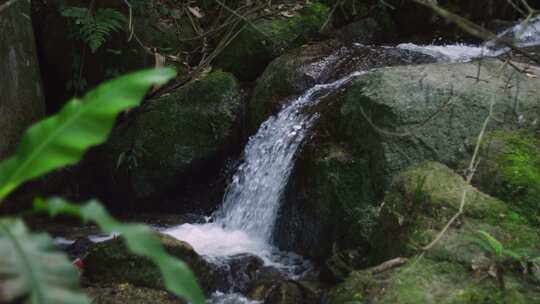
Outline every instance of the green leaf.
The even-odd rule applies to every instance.
[[[45,234],[35,234],[29,233],[23,222],[18,219],[0,219],[0,303],[8,303],[17,299],[21,303],[44,304],[84,304],[89,303],[88,298],[80,292],[78,284],[78,275],[74,267],[63,253],[58,251],[49,236]]]
[[[151,85],[165,83],[176,74],[172,69],[158,69],[133,73],[113,80],[99,86],[84,96],[82,100],[74,99],[67,103],[60,112],[31,126],[22,137],[20,144],[14,155],[0,164],[0,201],[22,183],[60,167],[76,163],[82,156],[86,149],[105,141],[118,113],[126,109],[137,105]]]
[[[117,233],[125,239],[128,249],[133,253],[147,257],[158,266],[163,276],[166,288],[173,293],[184,298],[194,304],[204,304],[205,300],[204,296],[192,272],[185,263],[167,254],[158,240],[155,236],[155,232],[146,225],[138,224],[124,224],[119,222],[109,215],[105,209],[96,201],[91,201],[85,204],[81,207],[66,202],[59,198],[53,198],[46,202],[42,200],[36,200],[35,207],[38,211],[46,211],[52,216],[63,214],[73,215],[80,217],[85,221],[95,222],[104,233]]]
[[[504,248],[501,242],[500,242],[490,234],[488,232],[482,231],[478,231],[479,235],[488,243],[496,257],[501,258],[503,257],[504,249]]]

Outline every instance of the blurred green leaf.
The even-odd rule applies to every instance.
[[[117,233],[125,239],[128,249],[133,253],[147,257],[158,266],[163,276],[166,288],[173,293],[184,298],[194,304],[205,304],[205,299],[194,275],[185,263],[167,254],[157,238],[155,236],[155,232],[146,225],[138,224],[124,224],[117,221],[96,201],[91,201],[80,207],[69,203],[59,198],[55,198],[47,201],[40,200],[36,200],[35,207],[38,211],[46,211],[52,216],[63,214],[74,215],[82,218],[86,222],[95,222],[104,233]]]
[[[82,100],[74,99],[68,102],[59,113],[43,120],[31,126],[24,134],[14,155],[0,164],[0,201],[24,182],[60,167],[73,164],[80,160],[86,149],[105,141],[118,113],[126,109],[137,105],[151,85],[164,83],[176,75],[172,69],[158,69],[133,73],[113,80],[99,86],[84,96]]]
[[[0,219],[0,303],[8,303],[15,300],[19,303],[46,304],[84,304],[89,303],[88,298],[80,292],[78,282],[78,275],[74,267],[63,253],[57,250],[49,236],[45,234],[34,234],[29,232],[23,222],[18,219]]]

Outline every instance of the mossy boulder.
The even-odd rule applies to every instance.
[[[395,177],[391,187],[384,199],[377,230],[373,237],[372,262],[382,262],[398,256],[413,256],[404,267],[376,271],[376,267],[365,270],[353,272],[349,278],[330,292],[327,304],[354,302],[368,303],[539,303],[539,292],[533,288],[534,280],[523,275],[519,260],[508,259],[505,265],[505,291],[500,290],[495,279],[477,280],[489,272],[494,262],[490,252],[477,245],[478,231],[485,231],[498,240],[508,251],[526,250],[528,256],[537,256],[540,252],[540,235],[536,229],[516,217],[504,202],[480,192],[447,167],[439,163],[428,161],[408,168]],[[459,208],[464,189],[467,193],[464,214],[447,231],[437,244],[422,254],[417,254],[423,247],[433,240]]]
[[[317,37],[321,29],[329,17],[329,8],[319,3],[311,3],[296,11],[290,17],[284,16],[278,16],[257,21],[252,24],[247,24],[240,33],[221,53],[215,60],[216,65],[221,68],[232,73],[240,79],[244,81],[253,80],[261,73],[269,62],[286,51],[300,46],[305,43]]]
[[[168,94],[157,99],[146,102],[128,119],[116,129],[101,153],[106,160],[110,180],[111,192],[124,196],[124,200],[144,201],[160,195],[169,190],[180,194],[198,183],[204,184],[219,176],[225,160],[231,151],[237,148],[240,138],[239,116],[241,103],[238,84],[232,75],[220,71],[216,71],[200,79],[191,82]]]
[[[129,251],[121,238],[114,238],[114,239],[100,243],[95,244],[89,248],[87,253],[83,260],[84,268],[83,274],[85,278],[94,283],[105,284],[113,284],[128,283],[136,286],[154,289],[165,289],[165,287],[162,275],[158,267],[145,257],[134,254]],[[207,292],[212,291],[216,282],[215,271],[212,266],[196,253],[189,244],[178,240],[168,235],[158,234],[160,240],[166,251],[171,255],[178,258],[186,263],[194,273],[202,287]]]
[[[483,139],[479,153],[482,160],[478,165],[472,182],[482,191],[506,201],[513,210],[522,214],[533,223],[540,224],[540,182],[540,139],[533,129],[522,129],[514,131],[497,131],[487,134]],[[476,144],[476,139],[470,139],[464,163],[468,162]]]
[[[500,290],[492,279],[477,280],[470,268],[456,263],[441,261],[437,261],[417,256],[409,263],[401,268],[391,269],[385,272],[375,274],[368,270],[355,272],[343,283],[333,289],[324,303],[329,304],[356,303],[369,303],[432,304],[438,303],[451,304],[462,304],[491,303],[496,304],[533,303],[540,303],[540,293],[516,274],[506,276],[507,284],[505,291]]]
[[[413,252],[423,246],[433,239],[435,233],[439,230],[458,212],[464,191],[466,191],[466,206],[464,210],[465,223],[460,222],[462,234],[474,234],[474,228],[495,231],[499,228],[490,228],[489,225],[500,227],[508,231],[493,232],[506,240],[517,241],[521,234],[524,238],[521,245],[528,246],[525,239],[532,237],[537,240],[540,236],[533,233],[530,237],[531,228],[516,220],[513,213],[504,202],[483,193],[468,184],[448,167],[439,163],[427,161],[406,169],[394,178],[389,190],[385,195],[378,226],[372,240],[373,244],[372,255],[378,260],[383,260]],[[522,231],[511,240],[511,234],[520,230],[516,226],[521,226]],[[451,235],[443,244],[448,245],[452,240]],[[463,253],[462,257],[469,256]]]
[[[102,285],[96,286],[91,286],[83,288],[84,293],[88,295],[92,304],[124,304],[128,303],[133,304],[184,304],[184,301],[163,290],[149,288],[136,286],[128,283],[119,283],[117,284]]]
[[[6,158],[16,147],[24,130],[32,123],[43,116],[45,108],[39,68],[37,61],[33,30],[31,21],[28,17],[30,13],[30,3],[26,1],[19,1],[1,12],[0,21],[0,59],[0,81],[1,85],[0,94],[0,160]]]
[[[328,257],[332,249],[336,251],[369,247],[370,233],[375,222],[373,212],[389,187],[393,176],[410,165],[427,160],[436,160],[454,168],[458,167],[469,138],[477,136],[488,114],[491,101],[494,101],[494,117],[488,125],[488,130],[510,129],[533,123],[539,117],[538,98],[540,83],[537,79],[516,74],[495,60],[483,60],[481,67],[476,63],[438,63],[387,67],[374,70],[357,77],[344,87],[324,98],[313,110],[319,113],[320,117],[313,130],[314,134],[300,153],[285,196],[281,219],[276,240],[282,248],[321,258]],[[506,85],[507,81],[520,83],[520,89]],[[474,79],[480,70],[480,81]]]

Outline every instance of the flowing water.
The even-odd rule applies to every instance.
[[[263,123],[256,134],[250,139],[243,152],[243,159],[227,189],[221,206],[214,214],[213,221],[205,224],[187,224],[164,231],[166,233],[191,244],[197,252],[215,264],[227,264],[227,258],[243,252],[259,256],[266,264],[274,267],[292,277],[300,275],[309,268],[307,263],[295,254],[281,252],[271,245],[272,232],[277,219],[281,196],[293,167],[296,154],[309,132],[310,127],[317,118],[317,114],[309,114],[305,109],[316,104],[326,93],[331,92],[362,73],[356,72],[332,83],[316,85],[297,98],[287,103],[277,115],[272,116]],[[215,294],[213,302],[218,303],[241,303],[242,299],[236,294]]]
[[[423,53],[443,61],[456,62],[466,62],[476,58],[487,57],[494,57],[499,56],[509,51],[507,47],[498,46],[494,41],[489,41],[481,45],[452,44],[446,45],[418,45],[411,43],[404,43],[397,46],[398,47],[404,49]],[[515,45],[520,48],[540,45],[540,16],[524,21],[513,27],[502,32],[498,36],[501,38],[512,39]]]
[[[216,264],[226,265],[228,257],[243,253],[253,254],[262,258],[266,265],[271,265],[293,278],[309,268],[305,261],[300,257],[291,253],[280,252],[271,243],[272,235],[278,214],[281,196],[293,168],[295,157],[317,116],[304,110],[308,107],[315,105],[323,95],[336,89],[363,72],[356,72],[332,83],[316,85],[297,98],[288,102],[277,115],[271,117],[263,123],[256,134],[250,139],[243,152],[243,159],[227,189],[221,207],[213,214],[213,220],[203,224],[187,224],[169,229],[164,232],[191,244],[196,251],[210,261]],[[509,50],[496,46],[492,41],[479,46],[458,44],[441,46],[430,45],[422,46],[409,43],[397,45],[400,48],[420,52],[444,61],[457,62],[464,62],[481,57],[495,57]],[[499,36],[513,38],[520,47],[531,46],[540,44],[540,16],[502,32]],[[257,303],[244,298],[232,289],[227,293],[216,292],[209,301],[216,304],[239,303]]]

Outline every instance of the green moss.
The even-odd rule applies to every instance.
[[[504,178],[504,188],[500,190],[499,195],[515,210],[536,224],[540,224],[540,140],[530,133],[522,132],[517,132],[513,133],[508,133],[503,135],[508,149],[498,157],[497,161]]]
[[[241,80],[253,80],[260,74],[271,60],[284,53],[285,51],[299,46],[313,38],[317,34],[328,17],[329,9],[325,6],[319,3],[312,3],[300,10],[298,14],[290,18],[278,18],[260,21],[255,23],[255,27],[247,25],[234,41],[230,43],[228,47],[223,50],[216,60],[217,65],[227,71],[231,72]]]

